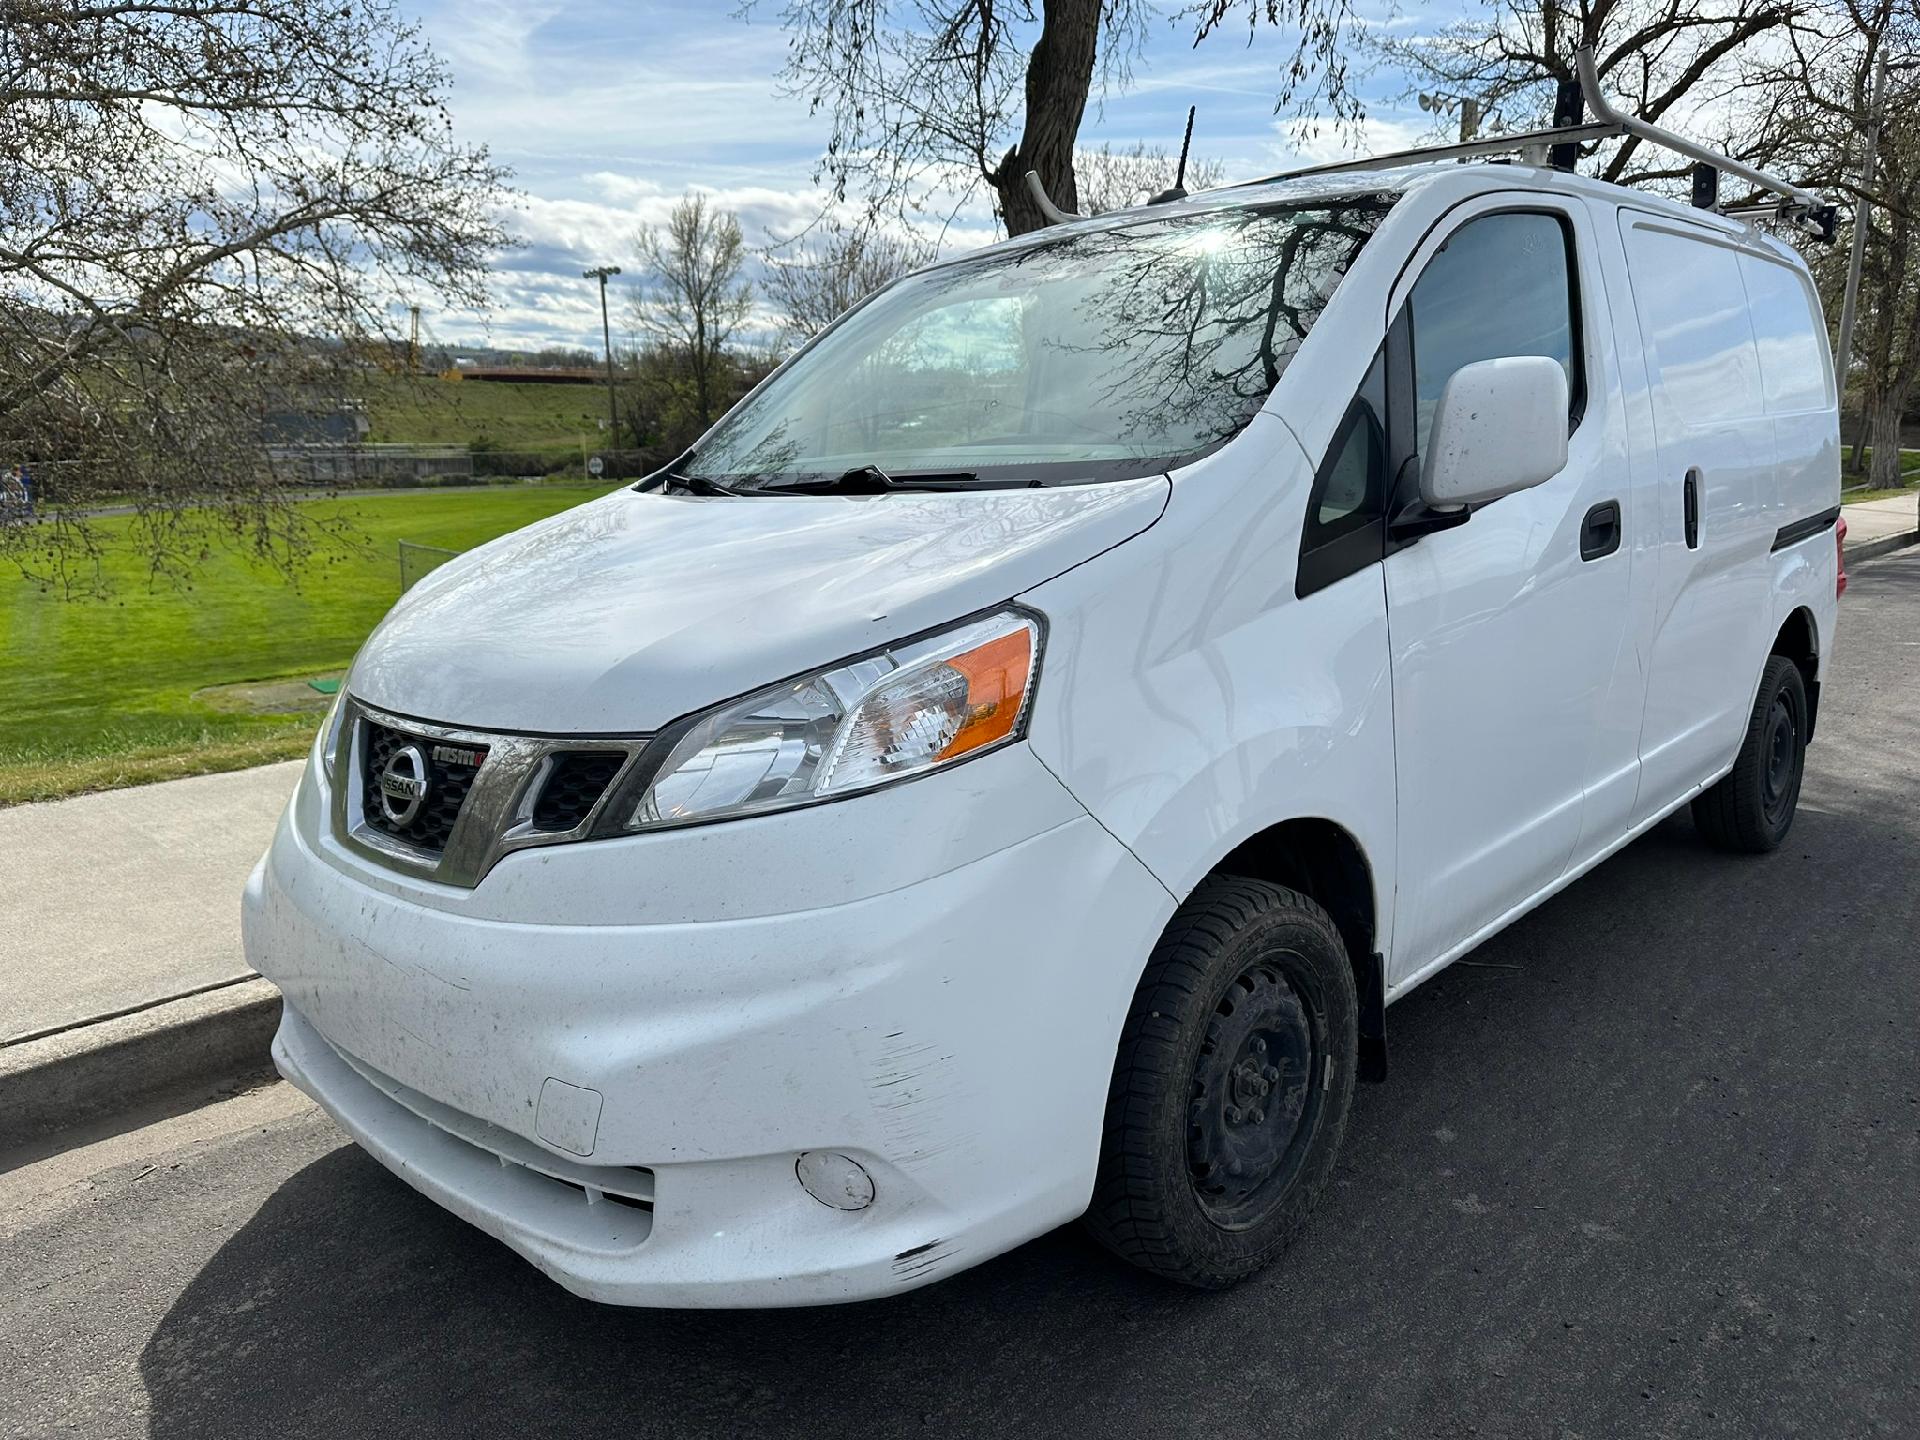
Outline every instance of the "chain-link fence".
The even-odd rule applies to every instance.
[[[401,593],[404,593],[427,574],[461,553],[456,550],[401,540],[397,542]]]
[[[473,456],[465,445],[393,444],[313,445],[269,445],[265,450],[274,478],[284,484],[303,486],[351,487],[381,486],[433,480],[470,479],[476,474]]]
[[[654,449],[619,449],[586,447],[578,450],[533,452],[492,449],[475,450],[470,458],[474,477],[517,478],[586,473],[589,477],[610,482],[643,477],[672,459],[672,452]],[[592,463],[596,459],[600,462],[597,474]]]

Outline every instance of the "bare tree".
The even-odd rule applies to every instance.
[[[910,213],[941,202],[955,211],[985,187],[1008,234],[1026,233],[1047,223],[1024,182],[1028,170],[1036,172],[1055,202],[1069,211],[1080,207],[1074,151],[1087,103],[1127,76],[1157,9],[1151,0],[780,0],[779,19],[791,34],[783,84],[830,118],[829,141],[817,173],[837,202],[857,194],[872,215]],[[1351,0],[1186,0],[1173,8],[1198,41],[1241,17],[1251,33],[1264,25],[1291,33],[1292,50],[1274,78],[1279,105],[1317,99],[1344,116],[1358,113],[1338,41],[1352,16]],[[741,0],[741,13],[751,13],[758,0]]]
[[[1424,37],[1376,36],[1370,48],[1409,71],[1412,89],[1480,102],[1489,128],[1529,128],[1550,116],[1555,81],[1572,77],[1574,48],[1593,43],[1603,81],[1627,106],[1656,121],[1686,107],[1701,109],[1705,138],[1741,160],[1791,174],[1803,184],[1856,199],[1861,135],[1867,124],[1872,69],[1881,54],[1893,58],[1869,231],[1853,375],[1864,423],[1858,433],[1873,447],[1872,484],[1898,484],[1901,418],[1920,390],[1920,71],[1897,62],[1920,53],[1920,0],[1575,0],[1485,0],[1482,12]],[[1632,137],[1595,147],[1602,177],[1624,182],[1680,180],[1690,166],[1676,157],[1653,158]],[[1807,246],[1807,257],[1836,320],[1847,252],[1845,246]]]
[[[752,312],[752,286],[741,277],[747,253],[737,215],[713,207],[704,195],[690,191],[673,209],[664,228],[642,228],[636,240],[643,275],[633,300],[635,326],[666,354],[691,385],[694,414],[701,429],[710,424],[718,412],[719,381],[730,340]]]
[[[311,435],[367,366],[394,356],[408,298],[471,305],[483,300],[488,254],[507,239],[495,217],[504,174],[483,151],[455,144],[442,102],[446,71],[384,0],[0,0],[0,464],[26,464],[50,505],[42,523],[0,529],[0,554],[44,580],[83,585],[100,541],[87,510],[109,498],[135,507],[133,534],[156,574],[182,579],[211,542],[240,540],[282,567],[293,565],[313,539],[313,523],[276,488],[262,442]]]
[[[1899,485],[1902,418],[1920,397],[1920,59],[1920,0],[1820,0],[1807,11],[1785,45],[1756,68],[1738,123],[1761,162],[1792,171],[1802,182],[1855,201],[1854,223],[1858,224],[1863,200],[1871,216],[1867,234],[1851,377],[1861,416],[1852,457],[1857,470],[1862,442],[1873,447],[1868,479],[1876,488]],[[1889,61],[1882,111],[1882,128],[1872,189],[1863,195],[1858,187],[1862,137],[1868,125],[1873,71],[1883,58]],[[1836,321],[1850,245],[1808,246],[1808,257],[1826,299],[1829,321]]]
[[[1138,142],[1124,151],[1103,143],[1097,150],[1081,150],[1075,158],[1080,207],[1085,214],[1101,214],[1127,207],[1175,186],[1180,162],[1163,147]],[[1183,186],[1190,192],[1213,188],[1224,179],[1224,167],[1218,160],[1189,157]]]
[[[763,288],[789,339],[804,343],[864,298],[931,260],[933,251],[928,245],[870,228],[828,225],[815,234],[768,250]]]
[[[1593,45],[1600,77],[1613,97],[1640,116],[1658,122],[1681,104],[1713,98],[1740,84],[1740,67],[1757,52],[1756,39],[1791,28],[1804,0],[1482,0],[1480,11],[1449,24],[1407,37],[1388,30],[1373,32],[1367,47],[1410,75],[1409,90],[1478,102],[1484,131],[1532,128],[1550,123],[1557,81],[1574,79],[1576,49]],[[1642,164],[1642,144],[1635,136],[1586,147],[1582,154],[1602,156],[1596,173],[1616,183],[1684,176],[1685,162]]]

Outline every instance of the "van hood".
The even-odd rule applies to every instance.
[[[1150,527],[1164,510],[1170,486],[1163,475],[1121,483],[964,493],[898,493],[872,497],[698,497],[619,491],[498,539],[445,564],[408,593],[367,641],[348,679],[350,693],[376,707],[450,725],[541,734],[651,732],[690,712],[1004,602]]]

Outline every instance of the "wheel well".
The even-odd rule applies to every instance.
[[[1215,867],[1215,872],[1269,881],[1304,893],[1325,908],[1339,930],[1357,975],[1375,951],[1376,911],[1371,869],[1358,842],[1340,825],[1325,819],[1293,819],[1273,826],[1244,840]]]
[[[1213,873],[1240,876],[1282,885],[1308,896],[1325,908],[1340,933],[1352,968],[1359,1007],[1359,1079],[1378,1083],[1387,1077],[1384,958],[1376,952],[1376,901],[1371,868],[1359,843],[1342,827],[1327,819],[1302,818],[1286,821],[1250,836],[1220,861]]]
[[[1772,645],[1770,654],[1791,659],[1800,671],[1808,700],[1808,740],[1812,738],[1818,711],[1819,683],[1817,679],[1818,659],[1817,634],[1813,618],[1808,608],[1795,609],[1783,624]]]

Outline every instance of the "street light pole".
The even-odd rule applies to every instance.
[[[1867,197],[1873,182],[1887,68],[1886,58],[1883,52],[1876,65],[1863,141],[1863,150],[1850,256],[1843,297],[1835,359],[1837,387],[1843,400],[1850,361],[1865,247],[1869,225],[1870,203]],[[1859,453],[1866,417],[1863,413],[1857,420],[1855,455]]]
[[[622,273],[618,265],[604,265],[583,271],[583,278],[598,278],[603,322],[603,342],[605,352],[609,445],[617,447],[617,428],[613,366],[611,354],[610,331],[606,293],[608,278]]]

